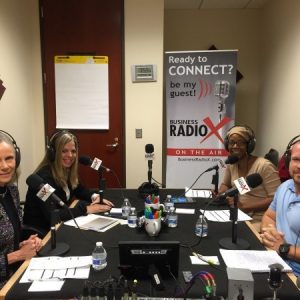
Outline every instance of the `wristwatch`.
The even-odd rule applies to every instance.
[[[289,251],[290,249],[291,244],[285,243],[283,245],[282,243],[279,247],[279,255],[282,257],[280,258],[286,259]]]

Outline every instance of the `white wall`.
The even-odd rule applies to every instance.
[[[156,180],[161,181],[162,167],[162,156],[163,88],[163,16],[164,10],[163,1],[159,0],[125,0],[125,98],[126,142],[126,182],[128,188],[137,188],[143,181],[147,181],[147,173],[148,167],[145,158],[145,144],[153,144],[156,156],[156,158],[153,163],[153,176]],[[137,64],[157,64],[157,82],[139,83],[132,83],[130,70],[131,66]],[[135,128],[142,128],[143,132],[143,139],[135,139]]]
[[[1,0],[0,3],[0,79],[2,79],[6,90],[0,102],[0,129],[8,132],[13,136],[21,150],[21,175],[19,179],[19,188],[21,195],[21,199],[24,199],[27,188],[25,182],[28,175],[34,170],[44,153],[44,113],[43,109],[41,65],[38,7],[38,0],[32,0],[20,1],[18,0]]]
[[[271,146],[283,153],[289,141],[293,137],[300,134],[299,116],[300,104],[300,94],[298,91],[300,77],[299,73],[300,65],[300,1],[296,0],[272,0],[263,15],[262,29],[264,38],[263,41],[263,52],[262,65],[263,75],[261,83],[261,92],[260,101],[259,120],[258,124],[259,130],[258,138],[262,141],[262,146],[259,151],[265,152]]]

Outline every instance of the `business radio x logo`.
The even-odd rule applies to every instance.
[[[249,187],[245,181],[245,180],[246,179],[242,178],[243,179],[239,178],[237,179],[240,187],[240,193],[242,194],[249,191],[250,190]]]
[[[211,136],[214,135],[223,143],[224,143],[224,141],[222,137],[220,135],[218,131],[219,130],[231,121],[231,119],[225,116],[219,123],[215,126],[212,121],[209,117],[205,118],[203,121],[211,131],[210,131],[200,143],[204,142],[207,139]]]
[[[55,190],[55,189],[48,184],[46,184],[38,191],[37,196],[44,201],[46,201],[51,195]]]

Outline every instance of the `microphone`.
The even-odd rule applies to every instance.
[[[235,164],[239,159],[237,155],[233,154],[231,156],[230,154],[224,162],[220,160],[221,167],[225,163],[226,164]],[[209,172],[213,170],[217,170],[216,171],[220,168],[219,167],[218,165],[215,165],[211,167],[204,171],[206,172],[203,173]]]
[[[154,148],[153,144],[146,144],[145,146],[145,150],[146,154],[145,155],[145,159],[148,160],[148,182],[146,182],[142,183],[138,189],[139,192],[142,198],[143,197],[144,199],[145,196],[150,194],[151,195],[153,194],[158,195],[159,189],[158,185],[155,183],[151,183],[152,179],[152,165],[154,157]]]
[[[99,172],[102,172],[100,171],[105,170],[106,172],[110,172],[111,170],[103,165],[101,160],[95,157],[93,161],[89,156],[85,155],[83,155],[79,157],[79,163],[86,166],[89,166],[93,169]]]
[[[239,158],[236,154],[231,154],[233,155],[229,155],[225,161],[224,160],[225,164],[236,164],[234,163],[238,162]]]
[[[234,181],[236,186],[229,189],[215,198],[215,201],[221,201],[225,199],[227,197],[232,197],[238,193],[243,194],[244,194],[250,191],[251,189],[256,187],[260,185],[263,181],[261,175],[257,173],[249,174],[246,178],[242,177],[241,177]]]
[[[282,284],[282,277],[281,279],[283,267],[282,265],[278,263],[274,263],[274,264],[269,265],[270,270],[269,275],[268,281],[270,288],[275,290],[280,288]]]
[[[50,185],[46,183],[44,183],[44,181],[39,175],[34,173],[29,176],[26,180],[26,184],[32,189],[36,191],[37,189],[38,191],[36,195],[37,195],[37,197],[45,202],[50,198],[51,199],[62,207],[67,207],[67,205],[54,193],[55,189]]]
[[[148,180],[149,184],[151,184],[152,174],[152,166],[154,155],[154,148],[153,144],[146,144],[145,146],[145,150],[146,154],[145,155],[145,159],[148,160]]]
[[[56,229],[55,225],[60,221],[59,215],[59,211],[56,209],[51,212],[51,243],[46,245],[39,251],[38,256],[59,256],[64,254],[69,251],[70,247],[67,243],[56,243]],[[45,202],[46,202],[49,198],[57,203],[62,207],[66,207],[69,210],[68,206],[56,195],[54,193],[55,189],[51,185],[44,183],[43,178],[36,174],[32,174],[26,179],[26,183],[32,190],[38,190],[37,197]]]

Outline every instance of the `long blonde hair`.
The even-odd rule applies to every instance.
[[[49,151],[47,151],[43,159],[38,166],[35,171],[36,172],[46,166],[50,167],[54,180],[60,187],[64,187],[68,186],[68,182],[74,190],[78,185],[79,181],[78,180],[78,141],[75,135],[66,130],[64,130],[52,136],[50,140],[50,145],[54,153],[54,159],[49,155]],[[70,168],[65,168],[62,164],[62,153],[64,146],[68,143],[73,141],[75,143],[76,153],[76,157],[74,162]]]

